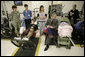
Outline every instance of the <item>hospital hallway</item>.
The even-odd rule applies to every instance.
[[[46,36],[42,35],[39,40],[38,43],[37,48],[35,54],[35,56],[84,56],[84,47],[81,48],[79,45],[74,46],[76,47],[72,46],[71,45],[71,49],[67,49],[64,47],[57,48],[55,45],[50,45],[49,49],[46,51],[44,51],[45,46],[44,42],[45,44],[44,40],[45,42],[45,37]],[[1,42],[1,56],[14,56],[19,49],[19,48],[13,45],[10,40],[2,39]]]
[[[28,1],[1,1],[1,56],[84,56],[84,23],[84,1],[53,1],[55,0],[49,1],[30,1],[26,0]]]

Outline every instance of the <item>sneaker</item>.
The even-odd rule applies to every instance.
[[[22,40],[24,41],[28,41],[30,39],[26,37],[25,36]]]
[[[21,40],[21,37],[14,37],[14,40]]]

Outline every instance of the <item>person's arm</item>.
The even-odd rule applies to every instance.
[[[37,29],[38,31],[38,26],[36,25],[34,25],[35,32]]]
[[[70,12],[72,11],[69,11],[68,16],[69,19],[71,19]]]
[[[51,26],[50,25],[50,20],[48,19],[45,25],[47,27]]]
[[[12,11],[9,17],[9,19],[11,22],[13,18],[13,14]]]
[[[72,17],[74,14],[73,10],[70,11],[70,16]]]
[[[44,15],[47,17],[47,14]]]
[[[20,19],[20,13],[18,11],[18,19]]]
[[[55,22],[53,26],[52,27],[56,29],[58,28],[58,20],[55,20]]]
[[[37,14],[37,18],[39,19],[39,14]]]
[[[38,33],[38,25],[35,25],[34,28],[35,32]]]
[[[37,16],[38,19],[43,19],[43,17],[40,17],[38,13]]]
[[[71,9],[68,15],[69,20],[71,20],[72,17],[74,13],[73,14]]]
[[[32,11],[30,11],[30,17],[32,17]]]
[[[47,18],[47,14],[45,14],[45,17],[41,17],[41,19],[46,19]]]
[[[23,11],[23,14],[25,18],[25,11]]]
[[[79,17],[79,12],[80,11],[76,10],[75,15],[78,19]]]
[[[46,16],[42,19],[46,19],[47,18],[47,14],[44,15]]]

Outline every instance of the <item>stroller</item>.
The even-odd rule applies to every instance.
[[[65,45],[67,49],[70,49],[71,47],[71,42],[69,38],[71,38],[71,34],[73,30],[73,29],[69,23],[68,24],[68,20],[62,19],[59,24],[58,29],[58,36],[57,47],[61,48],[60,47],[60,45]]]

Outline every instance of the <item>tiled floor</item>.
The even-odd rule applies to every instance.
[[[74,47],[72,46],[70,50],[63,47],[59,48],[56,48],[56,46],[50,46],[50,48],[46,51],[44,51],[45,45],[44,46],[45,36],[42,36],[41,39],[42,39],[41,42],[38,54],[38,56],[84,56],[84,48],[78,47]]]
[[[78,47],[74,47],[72,46],[70,50],[63,47],[59,48],[56,48],[56,46],[50,46],[50,48],[46,51],[44,51],[45,45],[44,46],[45,36],[41,36],[41,41],[38,53],[37,57],[38,56],[84,56],[84,48]],[[17,47],[13,45],[10,41],[11,40],[1,40],[1,56],[11,56],[16,49],[17,49]]]
[[[10,40],[1,40],[1,56],[10,56],[14,53],[17,48],[17,47],[12,44]]]

